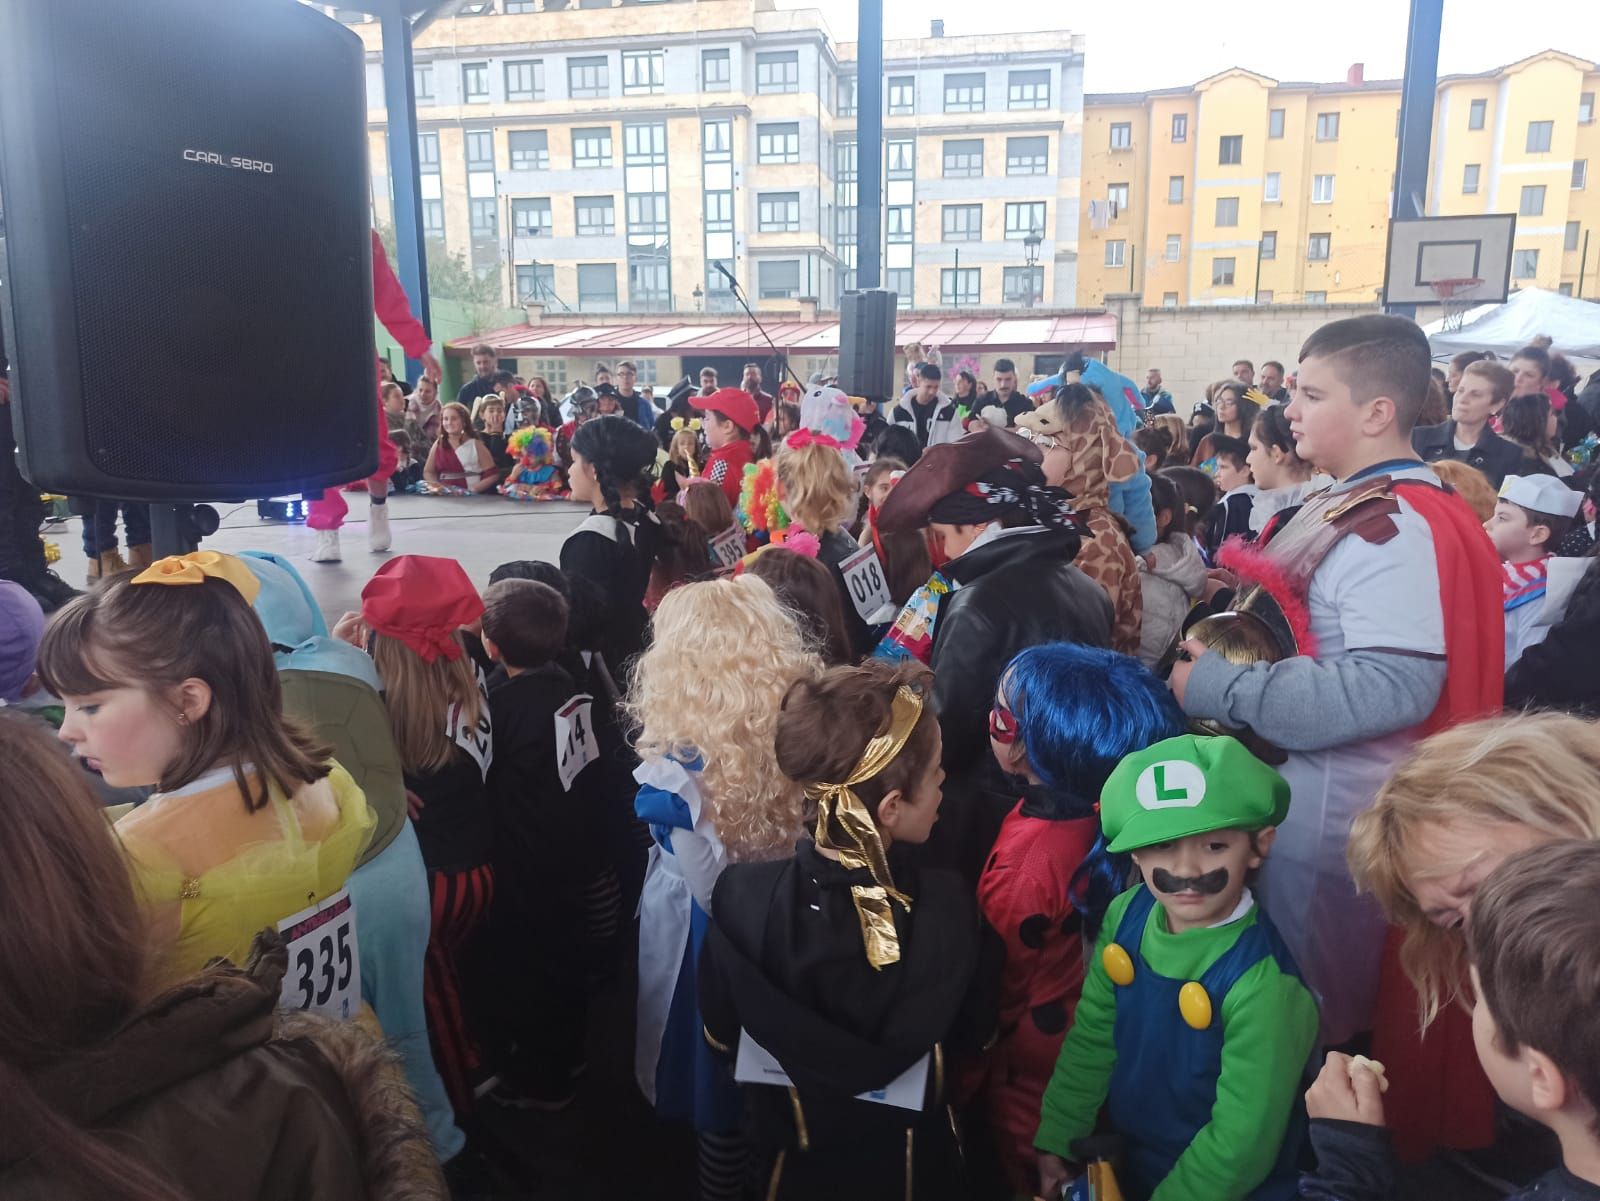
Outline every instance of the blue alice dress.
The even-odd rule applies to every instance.
[[[638,818],[649,825],[652,840],[640,904],[636,1074],[640,1088],[662,1117],[690,1120],[699,1131],[728,1132],[739,1128],[740,1098],[728,1064],[714,1055],[705,1041],[697,994],[697,966],[709,919],[712,890],[726,862],[723,844],[703,805],[700,789],[702,759],[648,758],[633,773],[640,786],[634,807]]]

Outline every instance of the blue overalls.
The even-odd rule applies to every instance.
[[[1237,941],[1204,972],[1199,981],[1210,1001],[1212,1019],[1205,1030],[1191,1027],[1180,1012],[1179,993],[1189,981],[1166,978],[1151,969],[1141,955],[1142,937],[1156,897],[1142,885],[1120,921],[1114,942],[1127,951],[1135,967],[1131,984],[1115,986],[1116,1010],[1114,1035],[1117,1057],[1109,1088],[1107,1112],[1114,1128],[1126,1141],[1126,1154],[1118,1180],[1129,1201],[1145,1201],[1166,1176],[1201,1128],[1209,1123],[1221,1069],[1223,1001],[1235,983],[1266,956],[1275,957],[1280,971],[1299,978],[1298,969],[1281,938],[1262,912]],[[1304,1107],[1298,1100],[1277,1159],[1267,1178],[1247,1196],[1250,1201],[1290,1201],[1297,1196],[1297,1156],[1305,1134]],[[1224,1201],[1217,1198],[1190,1198],[1185,1201]]]

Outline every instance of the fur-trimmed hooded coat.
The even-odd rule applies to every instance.
[[[140,1161],[193,1201],[441,1201],[448,1195],[403,1076],[385,1045],[358,1022],[336,1023],[313,1015],[276,1010],[287,954],[276,934],[262,933],[244,969],[221,960],[140,1008],[106,1041],[26,1074],[38,1099],[74,1125]],[[39,1149],[47,1144],[34,1103],[0,1095],[0,1196],[9,1201],[91,1201],[97,1190],[84,1187],[70,1168]]]

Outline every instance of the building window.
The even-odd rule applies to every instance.
[[[612,236],[615,232],[614,196],[579,197],[575,198],[576,228],[577,236]]]
[[[518,237],[547,237],[552,235],[552,207],[550,198],[512,199],[513,230]]]
[[[569,97],[575,99],[607,98],[609,94],[609,75],[608,60],[603,56],[569,58],[568,66]],[[612,291],[615,295],[615,282],[613,277]]]
[[[546,130],[513,130],[508,133],[511,170],[547,169],[549,165],[548,134]]]
[[[1326,291],[1308,291],[1304,293],[1304,303],[1311,305],[1323,305],[1327,303],[1327,295]]]
[[[533,360],[532,374],[544,379],[557,394],[565,390],[569,382],[568,360],[564,357]]]
[[[966,140],[946,140],[942,146],[943,177],[948,178],[977,178],[983,176],[983,141],[979,139]]]
[[[1255,296],[1255,303],[1259,305],[1271,304],[1274,299],[1274,291],[1263,289],[1257,292]]]
[[[912,306],[913,294],[913,271],[909,267],[900,269],[887,269],[884,273],[884,287],[897,295],[897,309],[908,309]]]
[[[1542,216],[1544,211],[1546,189],[1544,185],[1528,185],[1521,188],[1519,211],[1519,216]]]
[[[542,60],[521,60],[505,62],[505,86],[508,101],[528,101],[542,99],[544,92],[544,74]]]
[[[505,0],[504,12],[510,14],[531,13],[536,11],[535,0]]]
[[[1028,305],[1042,303],[1043,297],[1044,270],[1042,266],[1008,267],[1003,268],[1003,280],[1002,301],[1009,304],[1018,303]]]
[[[1007,176],[1044,175],[1048,173],[1049,138],[1042,137],[1007,137]]]
[[[1222,135],[1219,140],[1219,165],[1239,165],[1242,161],[1242,135]]]
[[[1105,242],[1104,265],[1108,267],[1121,267],[1125,265],[1126,259],[1126,240],[1116,239]]]
[[[758,196],[758,231],[763,232],[800,232],[800,199],[798,191],[777,193],[763,193]]]
[[[1217,197],[1215,205],[1215,226],[1220,227],[1237,227],[1239,214],[1239,197]]]
[[[1564,251],[1575,251],[1579,249],[1580,241],[1580,221],[1570,221],[1565,224],[1564,235]]]
[[[1558,285],[1558,293],[1563,296],[1571,297],[1573,294],[1573,285],[1570,283],[1562,283]]]
[[[1475,194],[1479,191],[1480,169],[1480,164],[1465,164],[1462,187],[1463,194]]]
[[[1112,183],[1107,186],[1107,199],[1113,219],[1123,213],[1129,207],[1129,185],[1125,183]]]
[[[651,238],[668,236],[669,228],[667,197],[665,193],[631,193],[626,196],[627,214],[627,231],[630,237]]]
[[[474,199],[469,200],[469,218],[471,235],[475,238],[490,239],[498,237],[497,202],[492,198]]]
[[[594,128],[575,128],[572,133],[574,166],[578,168],[609,168],[612,164],[612,130],[608,127]]]
[[[897,139],[887,142],[886,169],[889,178],[911,178],[915,172],[915,144],[913,140]]]
[[[457,16],[479,16],[491,14],[494,9],[493,0],[463,0],[456,12]]]
[[[1317,113],[1316,124],[1316,141],[1338,141],[1340,113],[1336,112]]]
[[[633,311],[664,312],[671,310],[670,264],[664,256],[651,251],[645,251],[630,258],[628,264],[629,306]]]
[[[758,299],[784,299],[798,297],[800,289],[800,262],[796,260],[763,260],[758,263]]]
[[[727,191],[714,191],[705,193],[704,201],[705,215],[705,228],[707,233],[731,233],[733,229],[732,204],[732,193]]]
[[[616,264],[606,263],[602,264],[581,264],[577,265],[578,307],[581,312],[616,312],[618,300]]]
[[[784,51],[782,52],[758,53],[756,59],[757,93],[797,93],[799,89],[799,51]]]
[[[1586,187],[1587,159],[1578,159],[1573,162],[1570,187],[1574,190],[1582,190]]]
[[[1179,295],[1175,292],[1163,292],[1162,307],[1170,308],[1174,308],[1178,307],[1179,301]]]
[[[1280,139],[1284,137],[1285,120],[1286,110],[1281,108],[1269,110],[1269,116],[1268,139]]]
[[[1518,249],[1513,252],[1512,274],[1513,278],[1521,280],[1531,280],[1537,276],[1539,251],[1535,249]]]
[[[418,105],[430,105],[435,103],[434,78],[434,67],[430,64],[419,64],[414,66],[413,73],[413,83],[415,100]]]
[[[1111,123],[1110,128],[1110,150],[1125,150],[1131,148],[1132,140],[1131,132],[1132,128],[1131,123]]]
[[[664,91],[664,49],[641,51],[623,51],[622,56],[623,84],[622,89],[624,95],[657,94]]]
[[[702,51],[701,59],[702,67],[702,87],[704,91],[729,91],[731,87],[731,55],[729,49],[710,49]]]
[[[419,132],[417,140],[417,148],[419,168],[422,173],[438,174],[440,170],[439,134],[431,132]]]
[[[1468,126],[1469,130],[1482,130],[1485,126],[1487,103],[1485,99],[1472,99],[1469,105],[1469,119]]]
[[[444,206],[442,200],[423,200],[422,205],[423,226],[425,237],[440,240],[444,238]]]
[[[912,241],[913,233],[913,206],[891,206],[886,209],[886,240],[890,243],[908,243]]]
[[[1178,262],[1181,258],[1181,235],[1174,234],[1166,236],[1165,253],[1165,262]]]
[[[1186,142],[1188,129],[1188,115],[1183,113],[1173,114],[1171,121],[1171,142],[1176,143]]]
[[[1217,257],[1212,260],[1212,286],[1233,286],[1235,279],[1235,270],[1236,262],[1233,257]]]
[[[799,146],[799,123],[778,123],[757,125],[758,145],[758,162],[764,164],[798,163],[800,159]]]
[[[1265,174],[1263,196],[1265,202],[1273,203],[1281,201],[1281,172],[1269,172]]]
[[[703,158],[705,162],[732,163],[731,137],[732,123],[728,118],[704,121],[703,128]]]
[[[1276,254],[1277,235],[1276,231],[1264,231],[1259,246],[1259,252],[1261,260],[1275,260]]]
[[[858,99],[858,79],[854,76],[840,76],[838,80],[838,114],[842,117],[853,117],[857,115]]]
[[[1181,204],[1184,199],[1184,176],[1171,176],[1169,178],[1168,203]]]
[[[980,268],[947,268],[941,270],[940,291],[940,302],[943,307],[970,307],[980,304]]]
[[[985,108],[985,76],[981,73],[945,74],[944,79],[944,111],[948,113],[963,113],[982,112]]]
[[[1580,93],[1579,103],[1578,120],[1580,124],[1587,124],[1593,122],[1595,114],[1595,94],[1591,92]]]
[[[1331,233],[1311,233],[1308,238],[1307,261],[1321,262],[1329,260],[1331,243]]]
[[[462,72],[464,97],[466,103],[486,103],[490,100],[488,63],[463,63]]]
[[[467,163],[469,170],[494,170],[493,143],[493,135],[490,130],[468,131],[465,135],[465,143]]]
[[[1551,148],[1553,129],[1553,121],[1531,121],[1528,126],[1525,149],[1529,153],[1539,153],[1548,152]]]
[[[666,125],[662,122],[624,124],[624,161],[626,166],[666,166]]]
[[[1034,202],[1008,203],[1005,208],[1005,240],[1022,240],[1035,230],[1044,233],[1046,202]]]
[[[1021,70],[1008,72],[1008,110],[1040,110],[1049,108],[1051,101],[1051,74],[1049,70]]]
[[[893,76],[888,78],[886,91],[888,115],[908,115],[914,113],[915,103],[915,76]]]
[[[942,242],[960,242],[979,241],[982,237],[982,204],[965,204],[953,205],[947,204],[942,207]]]
[[[547,301],[554,297],[554,266],[550,264],[534,264],[530,265],[518,265],[515,270],[516,287],[519,302],[538,301]]]
[[[1334,196],[1334,175],[1315,175],[1313,179],[1312,203],[1332,203]]]

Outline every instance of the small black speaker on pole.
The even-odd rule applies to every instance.
[[[6,224],[0,243],[0,311],[12,367],[12,405],[23,471],[40,486],[77,494],[159,502],[250,498],[314,490],[366,476],[376,467],[378,452],[364,55],[359,37],[317,10],[290,0],[0,0],[0,38],[8,63],[0,75],[0,185]]]
[[[895,376],[897,294],[880,288],[844,293],[840,308],[839,386],[848,394],[883,401],[896,397]]]

